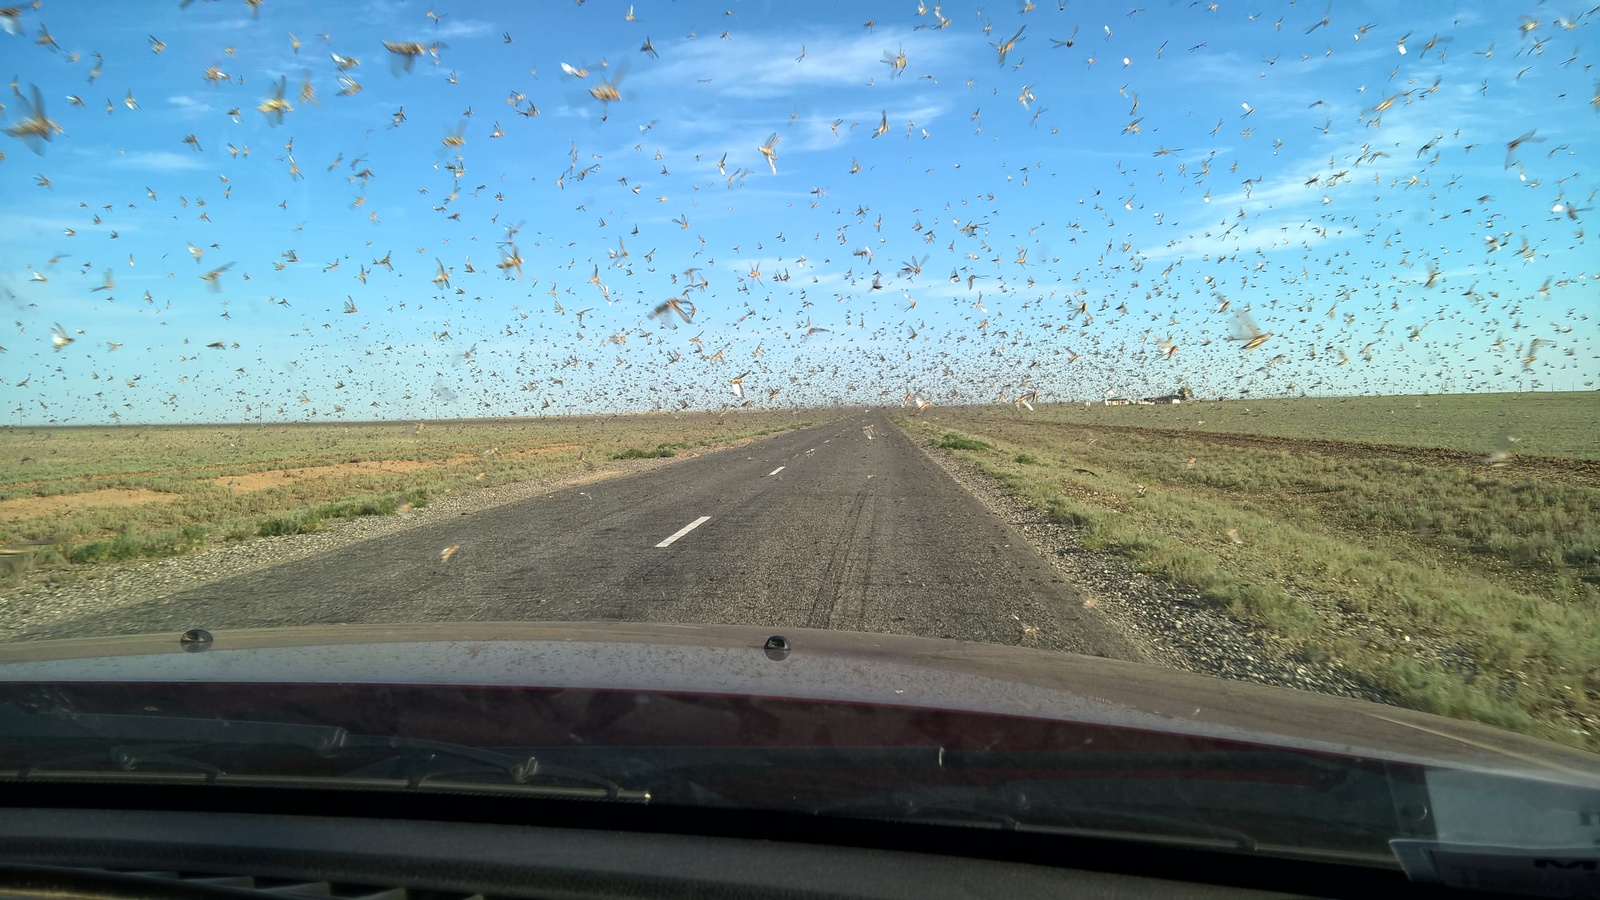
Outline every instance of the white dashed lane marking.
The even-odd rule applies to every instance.
[[[664,548],[669,546],[693,530],[709,520],[710,516],[703,516],[693,521],[659,543],[654,546],[658,548]]]

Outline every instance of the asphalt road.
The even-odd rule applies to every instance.
[[[929,459],[884,414],[865,414],[619,478],[432,523],[307,559],[295,560],[54,628],[52,636],[318,624],[543,620],[745,624],[895,633],[1014,644],[1129,659],[1140,658],[1120,632],[1080,601],[1018,532],[1000,521]],[[443,561],[443,548],[460,548]]]

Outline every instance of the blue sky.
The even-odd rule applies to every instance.
[[[301,2],[202,2],[46,4],[24,10],[0,44],[16,75],[3,124],[14,131],[27,119],[34,85],[60,131],[50,142],[0,137],[0,299],[9,314],[1,403],[11,423],[350,420],[848,403],[1052,401],[1163,393],[1182,383],[1207,396],[1593,389],[1600,341],[1596,256],[1587,241],[1600,139],[1591,14],[1553,4],[1172,3],[892,4]],[[382,41],[424,44],[408,73]],[[281,77],[291,112],[259,112]],[[522,276],[498,265],[513,242]],[[758,148],[777,134],[772,165]],[[1508,141],[1535,132],[1508,160]],[[342,74],[331,54],[360,62]],[[591,94],[614,83],[618,101]]]

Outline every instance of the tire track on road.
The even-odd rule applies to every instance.
[[[872,571],[872,523],[877,510],[877,499],[865,487],[853,497],[850,510],[842,517],[849,522],[849,528],[835,544],[819,584],[806,627],[849,630],[860,630],[865,616],[867,579]]]

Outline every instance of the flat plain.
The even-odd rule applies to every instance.
[[[1255,626],[1285,658],[1334,662],[1357,673],[1400,705],[1480,721],[1592,747],[1600,742],[1600,394],[1566,394],[1239,400],[1148,406],[1063,405],[932,408],[899,421],[985,470],[1051,519],[1079,527],[1087,545],[1126,556],[1141,570],[1189,588]]]

